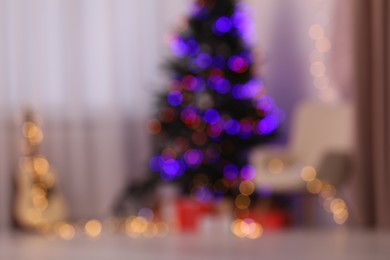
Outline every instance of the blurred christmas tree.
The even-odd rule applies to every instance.
[[[129,188],[129,193],[142,193],[143,189],[161,180],[177,182],[185,194],[190,194],[201,202],[220,197],[240,195],[239,186],[244,181],[251,181],[255,175],[255,169],[247,163],[247,156],[250,148],[255,144],[265,142],[276,131],[278,124],[277,111],[271,98],[267,96],[262,80],[255,76],[255,58],[250,47],[249,40],[253,35],[253,28],[243,5],[235,0],[197,0],[193,6],[192,13],[188,19],[184,20],[180,32],[170,37],[170,46],[175,58],[169,62],[169,68],[172,76],[166,91],[159,96],[158,101],[159,110],[156,116],[148,122],[147,128],[149,133],[153,135],[154,154],[149,163],[154,177],[143,186],[135,185]]]
[[[13,219],[16,225],[21,228],[45,232],[53,229],[55,225],[66,219],[67,211],[64,200],[57,187],[54,175],[53,170],[45,156],[39,153],[40,145],[43,139],[43,132],[38,123],[32,110],[28,109],[25,113],[22,129],[23,137],[22,145],[23,153],[19,161],[17,174],[15,179],[16,183],[16,189],[13,206]]]

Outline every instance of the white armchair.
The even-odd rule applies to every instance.
[[[348,170],[347,165],[352,150],[354,138],[354,122],[353,108],[348,104],[340,104],[334,105],[304,101],[300,104],[294,112],[289,142],[286,147],[262,147],[254,149],[250,157],[250,163],[256,168],[257,174],[255,181],[260,190],[265,189],[272,190],[273,193],[299,193],[305,191],[306,183],[301,177],[301,171],[304,166],[313,166],[317,171],[317,176],[320,180],[324,180],[334,185],[338,185],[343,179]]]

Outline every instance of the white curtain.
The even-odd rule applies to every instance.
[[[156,90],[163,88],[164,77],[161,67],[168,51],[163,42],[164,34],[171,29],[175,19],[181,14],[185,14],[189,1],[172,0],[0,0],[0,227],[9,224],[9,210],[11,205],[12,181],[20,153],[22,107],[33,105],[42,119],[42,127],[45,134],[41,150],[56,171],[59,187],[67,200],[72,218],[102,217],[109,214],[114,201],[129,178],[141,178],[147,164],[148,141],[143,124],[152,110]]]

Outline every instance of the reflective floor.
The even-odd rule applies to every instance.
[[[0,260],[16,259],[42,260],[49,259],[164,259],[278,259],[313,259],[317,260],[326,259],[339,260],[352,259],[356,260],[377,259],[390,259],[390,233],[367,231],[349,231],[342,229],[337,230],[310,230],[306,231],[296,230],[277,232],[266,232],[261,238],[254,240],[240,239],[228,234],[191,234],[183,235],[173,234],[166,237],[149,239],[143,238],[131,238],[124,235],[103,234],[95,239],[91,239],[81,234],[68,241],[62,239],[58,237],[44,237],[30,234],[10,233],[0,233]]]

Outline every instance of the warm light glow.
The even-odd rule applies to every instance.
[[[314,40],[318,40],[324,36],[325,34],[325,32],[322,26],[318,24],[313,24],[309,29],[309,36]]]
[[[43,211],[48,207],[48,202],[45,195],[41,194],[37,194],[32,197],[32,201],[35,208],[40,211],[42,212]]]
[[[231,225],[231,232],[236,236],[240,238],[242,238],[246,237],[252,239],[256,239],[260,237],[263,233],[263,229],[261,225],[253,220],[248,218],[249,219],[243,219],[245,220],[239,219],[235,220]]]
[[[247,209],[250,205],[251,201],[249,197],[241,194],[237,196],[235,200],[235,204],[238,209]]]
[[[269,172],[273,173],[274,174],[280,174],[284,169],[284,164],[282,160],[276,158],[269,161],[267,167]]]
[[[329,84],[331,84],[326,74],[327,68],[325,63],[326,59],[325,55],[331,50],[332,44],[328,37],[326,37],[325,28],[319,24],[313,24],[309,29],[309,35],[311,39],[315,41],[315,49],[310,55],[310,60],[312,63],[310,67],[310,72],[314,78],[314,86],[319,90],[318,97],[321,101],[327,103],[335,101],[338,97],[338,93],[336,92],[334,87]]]
[[[100,221],[94,219],[87,222],[84,227],[84,231],[85,231],[87,235],[93,238],[98,237],[101,233],[102,229],[102,225],[100,222]]]
[[[326,71],[326,67],[324,63],[320,61],[316,61],[318,62],[313,62],[310,68],[310,70],[311,74],[315,77],[320,77],[324,76],[324,75]]]
[[[33,224],[38,224],[42,219],[42,217],[41,212],[34,208],[31,208],[26,211],[26,216],[29,221]]]
[[[331,48],[332,47],[331,43],[328,38],[324,37],[320,39],[316,42],[316,50],[321,53],[323,53],[328,52]]]
[[[239,189],[241,193],[242,194],[248,196],[252,194],[255,190],[255,186],[253,182],[251,181],[242,181],[240,184]]]
[[[33,166],[36,173],[36,174],[41,175],[42,175],[46,174],[49,170],[49,164],[47,160],[42,156],[37,156],[39,157],[34,158],[33,162]]]
[[[325,200],[324,198],[323,204],[322,202],[324,208],[327,212],[331,212],[330,205],[333,199],[334,198],[326,198]]]
[[[57,228],[57,234],[62,238],[66,240],[70,240],[74,238],[75,234],[75,230],[73,226],[69,224],[65,223],[61,223]]]
[[[263,229],[261,225],[257,223],[256,224],[254,230],[249,234],[246,236],[251,239],[256,239],[262,236],[263,232]]]
[[[343,209],[343,210],[338,213],[339,214],[335,214],[334,213],[333,218],[335,222],[336,223],[340,225],[344,224],[348,219],[349,215],[348,211],[345,209]]]
[[[148,225],[148,223],[146,219],[142,217],[135,217],[131,222],[129,228],[131,233],[138,234],[142,234],[147,229]]]
[[[231,229],[232,233],[238,237],[242,238],[246,236],[245,235],[241,230],[241,225],[240,225],[242,221],[241,219],[237,219],[239,220],[235,220],[231,225]]]
[[[24,137],[28,139],[32,144],[37,144],[41,142],[43,138],[43,134],[42,131],[35,123],[31,122],[25,122],[23,125],[23,133]]]
[[[302,179],[307,182],[311,182],[311,181],[315,180],[317,174],[315,168],[310,166],[307,166],[302,169],[301,174],[300,174]]]
[[[335,199],[331,201],[330,207],[331,211],[335,214],[339,214],[338,213],[346,208],[346,206],[345,202],[341,199]]]
[[[132,232],[132,221],[133,221],[135,217],[132,216],[132,217],[127,218],[125,221],[124,228],[125,226],[125,231],[129,234],[133,233]]]
[[[31,122],[25,122],[22,127],[23,135],[26,138],[32,138],[38,133],[39,129],[36,125],[35,123]]]
[[[149,223],[147,226],[146,230],[143,233],[144,237],[148,238],[152,238],[157,236],[158,232],[158,226],[154,223]]]
[[[314,179],[314,180],[307,183],[307,190],[311,193],[316,194],[320,193],[322,186],[322,182],[320,180],[316,179]]]
[[[329,184],[327,184],[323,185],[323,186],[320,194],[322,198],[326,199],[327,198],[331,198],[335,196],[336,194],[336,189],[333,185]]]

